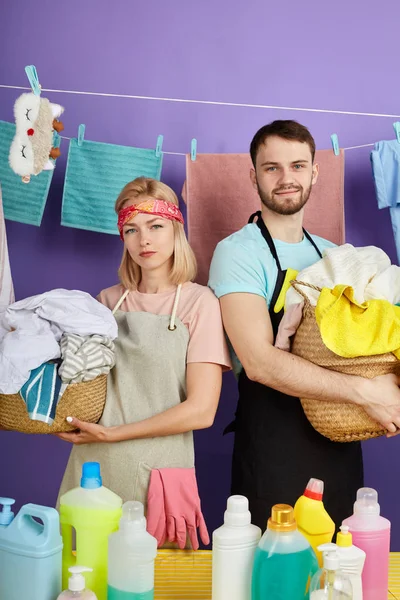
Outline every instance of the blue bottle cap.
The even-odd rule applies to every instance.
[[[82,468],[81,487],[87,489],[94,489],[98,488],[102,486],[102,480],[100,472],[100,464],[97,462],[87,462],[83,464]]]
[[[15,499],[0,497],[0,505],[4,506],[0,514],[0,526],[8,526],[12,522],[14,518],[14,514],[11,510],[11,506],[15,503]]]

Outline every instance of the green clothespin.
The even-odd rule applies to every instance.
[[[156,149],[156,157],[160,157],[162,152],[163,138],[164,140],[163,135],[159,135],[157,140]]]
[[[340,152],[340,150],[338,138],[337,134],[332,134],[331,136],[331,140],[334,154],[337,156],[339,156]]]
[[[78,146],[82,146],[82,144],[84,140],[85,129],[85,125],[84,124],[80,124],[78,130]]]
[[[25,67],[25,71],[29,81],[32,91],[35,95],[39,95],[41,94],[41,90],[38,78],[36,67],[33,65],[29,65]]]

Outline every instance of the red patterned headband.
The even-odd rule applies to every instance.
[[[154,200],[148,200],[137,204],[131,205],[121,209],[118,214],[118,227],[121,239],[124,240],[123,231],[123,226],[132,218],[141,213],[144,214],[151,214],[170,220],[176,221],[184,225],[184,220],[181,212],[175,204],[162,200],[156,199]]]

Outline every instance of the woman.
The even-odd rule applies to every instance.
[[[195,258],[186,238],[176,195],[167,185],[152,179],[141,177],[125,185],[117,200],[115,208],[118,215],[118,224],[124,248],[119,274],[121,283],[100,292],[99,300],[115,312],[119,333],[116,342],[116,365],[109,375],[106,406],[99,424],[90,424],[68,418],[78,431],[58,436],[74,444],[59,494],[79,485],[82,463],[86,461],[100,461],[104,484],[126,500],[139,500],[145,504],[151,469],[194,467],[193,430],[211,427],[220,397],[223,370],[231,366],[225,341],[218,300],[208,288],[191,282],[196,272]]]

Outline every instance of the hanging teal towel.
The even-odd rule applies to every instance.
[[[4,215],[6,219],[37,226],[41,225],[44,210],[48,194],[54,171],[43,171],[36,176],[32,176],[29,184],[23,183],[21,177],[14,173],[9,164],[8,160],[11,144],[15,136],[16,126],[12,123],[0,121],[0,179],[3,195],[3,199]]]
[[[117,218],[114,208],[115,202],[122,188],[130,181],[141,175],[160,180],[163,154],[161,152],[158,157],[155,150],[129,147],[83,140],[79,146],[78,140],[74,138],[70,143],[67,168],[64,187],[61,225],[82,229],[112,234],[119,234],[117,227]]]

